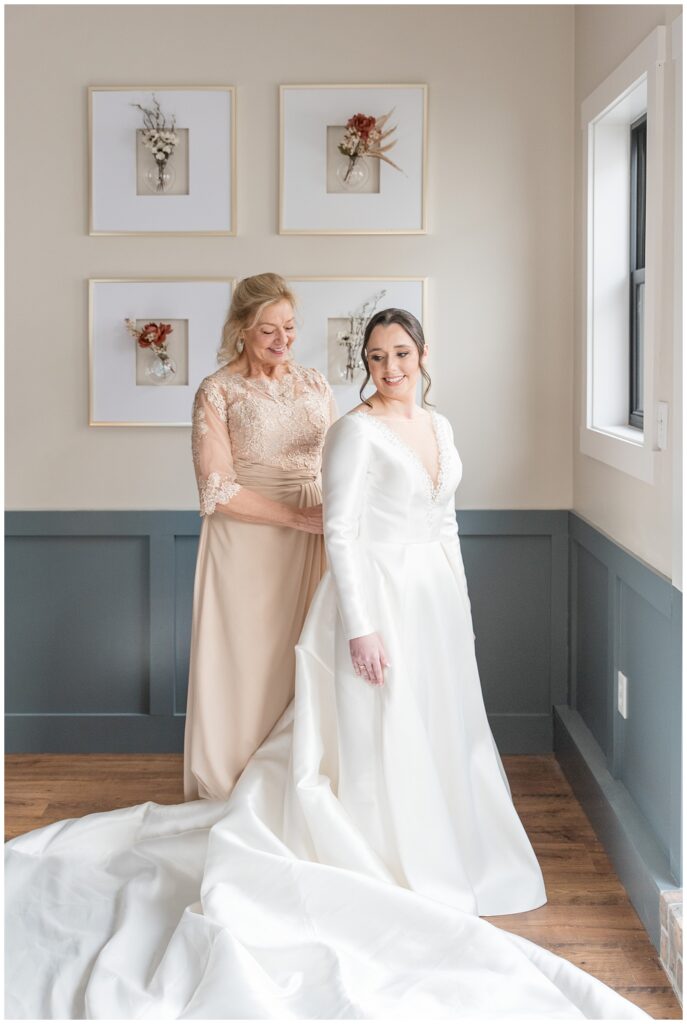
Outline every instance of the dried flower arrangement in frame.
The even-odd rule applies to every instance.
[[[147,322],[140,328],[136,320],[126,317],[125,323],[129,333],[136,339],[138,347],[147,349],[151,357],[145,370],[145,378],[154,384],[166,384],[177,379],[177,366],[168,349],[168,336],[176,330],[172,324],[166,323]],[[186,364],[188,359],[186,354]]]
[[[154,92],[152,98],[153,108],[148,108],[139,103],[131,103],[142,112],[144,127],[140,130],[141,142],[144,154],[149,153],[151,159],[143,180],[148,189],[156,194],[172,192],[177,181],[174,154],[180,143],[181,131],[176,131],[176,118],[173,114],[169,125]],[[188,173],[184,187],[178,191],[188,195]],[[186,145],[186,157],[189,149]],[[185,130],[186,138],[189,132]]]
[[[369,175],[370,160],[381,160],[400,171],[400,168],[385,153],[396,145],[397,139],[389,140],[389,136],[396,130],[396,125],[389,128],[384,127],[393,110],[380,117],[358,113],[348,119],[342,140],[337,144],[337,149],[347,160],[337,163],[336,169],[337,177],[343,188],[358,191],[367,179]]]
[[[426,234],[427,132],[427,85],[280,85],[280,145],[279,234]],[[393,147],[393,161],[388,155]]]
[[[234,86],[146,87],[88,86],[89,127],[89,235],[236,235],[236,103]]]

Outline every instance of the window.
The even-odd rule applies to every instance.
[[[658,26],[581,104],[581,126],[583,131],[584,203],[586,214],[586,259],[579,451],[646,482],[653,483],[656,452],[656,402],[653,366],[661,331],[661,278],[665,228],[663,174],[666,134],[664,119],[665,26]]]

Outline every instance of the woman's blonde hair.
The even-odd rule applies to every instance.
[[[294,295],[283,278],[276,273],[265,273],[243,278],[234,290],[229,311],[222,330],[222,342],[217,354],[218,362],[225,364],[238,354],[237,343],[242,330],[252,327],[257,321],[264,308],[279,301],[287,300],[295,310],[296,302]]]

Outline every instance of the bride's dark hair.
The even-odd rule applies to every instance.
[[[425,348],[425,340],[422,326],[416,317],[408,311],[400,308],[391,307],[375,313],[367,322],[361,352],[361,357],[366,370],[366,377],[360,389],[360,398],[363,403],[372,406],[368,399],[363,398],[363,392],[370,379],[370,372],[367,354],[367,345],[374,328],[380,325],[399,324],[405,331],[416,346],[420,361]],[[425,367],[420,362],[420,368],[425,384],[422,396],[422,406],[433,404],[426,401],[427,395],[431,387],[431,379]]]

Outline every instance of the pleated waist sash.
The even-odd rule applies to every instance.
[[[322,491],[321,470],[315,473],[297,469],[290,469],[249,462],[236,458],[233,463],[238,483],[273,499],[301,507],[319,504],[322,499]]]

